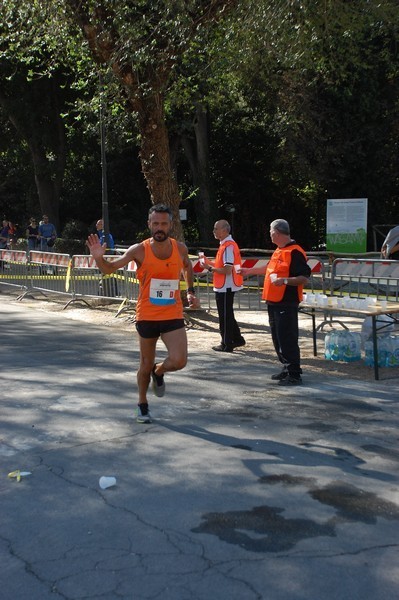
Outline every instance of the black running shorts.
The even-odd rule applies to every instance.
[[[157,338],[164,334],[184,327],[184,319],[171,319],[173,320],[155,321],[144,320],[136,322],[136,327],[137,331],[142,338]]]

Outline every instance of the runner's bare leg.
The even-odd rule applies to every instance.
[[[156,345],[159,338],[144,338],[139,335],[140,345],[140,365],[137,374],[137,379],[139,398],[138,404],[148,403],[147,398],[147,392],[150,380],[150,375],[154,365],[155,359]]]
[[[155,371],[156,375],[162,375],[167,372],[177,371],[184,368],[187,363],[187,356],[188,352],[187,347],[187,337],[185,328],[183,327],[161,335],[161,338],[165,345],[168,351],[168,355],[164,361],[157,363],[157,367]]]

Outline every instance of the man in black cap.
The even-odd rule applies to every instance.
[[[274,348],[280,362],[283,366],[281,372],[272,375],[272,379],[278,381],[278,385],[285,386],[298,385],[302,383],[300,361],[298,317],[298,306],[302,299],[303,286],[307,284],[311,272],[304,250],[290,237],[290,228],[288,222],[283,219],[276,219],[270,225],[270,232],[271,240],[277,247],[266,267],[242,269],[242,275],[257,274],[265,274],[262,298],[267,302],[269,320]]]

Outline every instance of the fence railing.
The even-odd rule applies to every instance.
[[[80,301],[87,303],[89,298],[103,298],[134,307],[138,297],[139,285],[136,275],[136,266],[134,262],[130,263],[124,268],[111,275],[102,275],[91,255],[70,255],[32,251],[28,252],[7,250],[0,250],[0,285],[16,288],[20,291],[19,300],[36,293],[52,295],[57,294],[69,297],[64,308],[75,302]],[[197,257],[191,257],[195,279],[196,294],[203,309],[217,309],[213,290],[212,277],[207,270],[202,268]],[[258,310],[262,308],[261,297],[264,276],[254,276],[246,279],[242,290],[236,294],[236,306],[238,310]],[[312,272],[309,289],[325,291],[324,265],[322,260],[312,257],[307,260]],[[242,263],[244,267],[258,267],[267,265],[269,258],[245,257]],[[107,255],[108,260],[115,260],[120,255]],[[186,289],[183,281],[181,288]]]
[[[369,295],[374,295],[378,298],[382,298],[392,301],[399,301],[399,261],[380,259],[359,259],[339,258],[333,262],[329,287],[332,295],[348,295],[352,297],[360,298]]]

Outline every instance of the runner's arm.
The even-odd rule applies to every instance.
[[[112,261],[107,260],[104,257],[106,250],[106,244],[101,245],[97,234],[90,234],[87,240],[86,244],[98,267],[103,274],[111,274],[115,272],[120,268],[126,266],[129,262],[134,261],[139,265],[142,263],[143,257],[142,244],[136,244],[127,249],[123,255]]]
[[[189,259],[187,247],[183,243],[179,243],[179,250],[183,261],[183,265],[184,275],[188,290],[194,290],[194,274],[192,264],[190,259]]]

